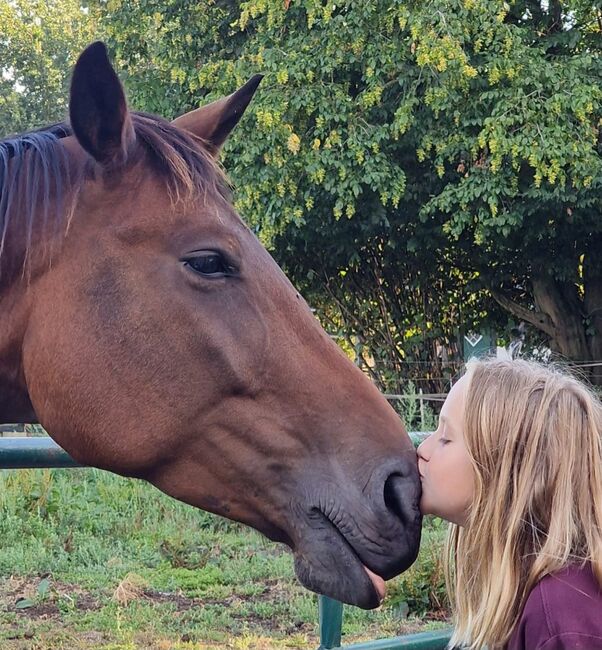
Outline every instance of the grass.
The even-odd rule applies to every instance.
[[[149,485],[96,470],[0,470],[0,647],[7,650],[199,650],[207,648],[312,648],[318,646],[317,597],[299,585],[292,571],[292,559],[286,548],[272,543],[247,528],[173,501]],[[389,597],[375,613],[345,607],[344,632],[346,642],[403,634],[440,626],[446,615],[440,566],[443,529],[440,522],[432,521],[426,526],[420,558],[411,570],[390,583]]]

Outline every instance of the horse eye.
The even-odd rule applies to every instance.
[[[223,256],[217,252],[213,252],[189,258],[184,263],[197,273],[204,276],[209,276],[220,277],[232,274],[233,269],[227,263]]]

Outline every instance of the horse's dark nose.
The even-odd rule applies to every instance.
[[[421,486],[415,460],[401,459],[395,469],[389,473],[384,483],[384,499],[387,509],[399,518],[404,527],[411,527],[420,521],[419,503],[421,494]]]

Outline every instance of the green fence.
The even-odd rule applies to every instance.
[[[379,639],[356,644],[342,645],[342,622],[344,606],[339,602],[324,596],[319,596],[320,649],[326,650],[340,648],[348,650],[445,650],[450,639],[450,630],[445,630],[407,635],[384,639]]]
[[[445,650],[451,635],[448,630],[415,634],[386,639],[380,639],[358,644],[342,645],[342,624],[344,607],[342,603],[320,595],[319,607],[320,649],[327,650],[342,648],[349,650]],[[49,437],[29,437],[13,438],[0,438],[0,469],[48,468],[82,467]],[[425,434],[411,433],[412,441],[417,445]]]

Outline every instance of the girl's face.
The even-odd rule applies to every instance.
[[[421,443],[418,449],[418,464],[422,485],[422,494],[420,507],[423,514],[433,514],[459,525],[465,525],[468,509],[473,499],[474,487],[473,470],[468,452],[465,445],[462,431],[465,402],[465,395],[468,383],[468,376],[463,376],[451,389],[441,411],[437,430]]]

